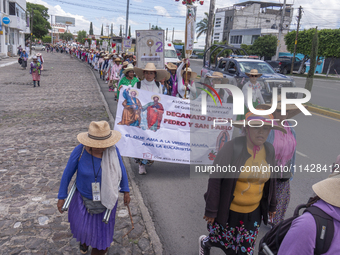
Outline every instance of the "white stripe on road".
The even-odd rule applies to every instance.
[[[304,157],[309,158],[308,156],[298,151],[296,151],[297,154]]]

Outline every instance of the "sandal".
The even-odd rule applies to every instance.
[[[83,254],[86,254],[88,251],[88,246],[85,245],[87,244],[84,244],[80,243],[80,247],[78,248],[80,248],[80,252]]]

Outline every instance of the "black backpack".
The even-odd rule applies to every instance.
[[[315,246],[314,254],[318,255],[326,253],[331,245],[334,234],[334,229],[333,218],[317,207],[313,206],[307,208],[305,204],[300,205],[295,209],[293,217],[287,219],[276,225],[269,231],[266,234],[261,240],[259,244],[259,255],[271,254],[269,253],[265,253],[263,248],[264,244],[271,250],[272,254],[276,255],[278,252],[280,246],[294,219],[298,218],[300,209],[305,208],[304,212],[308,212],[312,214],[315,220],[317,229],[316,239]]]
[[[138,81],[137,84],[137,89],[140,89],[141,87],[141,81]],[[157,80],[156,82],[155,82],[158,88],[159,88],[160,84]]]

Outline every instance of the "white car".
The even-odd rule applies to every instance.
[[[181,61],[178,58],[175,47],[174,46],[172,42],[167,41],[166,43],[165,41],[164,54],[164,60],[165,64],[169,63],[170,62],[176,64]]]
[[[33,49],[37,51],[38,50],[45,51],[45,46],[43,45],[34,45],[36,46],[32,46],[32,50]]]

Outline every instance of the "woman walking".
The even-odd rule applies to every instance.
[[[204,196],[206,203],[204,218],[208,223],[209,236],[202,235],[199,239],[199,255],[206,255],[210,253],[211,247],[217,247],[223,250],[227,254],[239,255],[248,254],[254,254],[256,237],[262,220],[266,225],[268,222],[268,213],[271,220],[274,217],[276,205],[275,184],[276,180],[274,174],[269,171],[269,166],[275,166],[275,152],[273,146],[266,141],[271,129],[279,130],[286,133],[285,129],[273,124],[269,121],[274,119],[273,115],[258,116],[248,111],[246,115],[246,120],[244,130],[246,136],[238,137],[226,143],[218,153],[214,161],[213,166],[228,167],[233,167],[235,171],[220,173],[216,172],[210,175],[207,191]],[[233,122],[233,126],[243,127],[244,121]],[[251,119],[252,126],[247,125]],[[255,171],[251,170],[255,167]]]
[[[128,64],[128,65],[124,70],[123,72],[124,76],[120,81],[119,83],[117,95],[117,100],[119,100],[119,96],[120,90],[122,87],[124,85],[133,87],[139,80],[135,77],[134,68],[132,64]]]
[[[26,69],[27,68],[27,64],[28,54],[27,54],[25,49],[23,49],[20,55],[20,57],[22,60],[21,67],[22,65],[23,69]]]
[[[177,81],[178,87],[177,91],[178,93],[177,95],[181,98],[191,99],[192,100],[196,98],[196,93],[195,78],[197,77],[197,73],[192,71],[189,67],[182,70],[185,64],[188,64],[188,59],[184,59],[183,61],[177,69],[176,73],[177,77]]]
[[[40,62],[38,62],[37,56],[33,56],[33,62],[31,62],[30,67],[30,74],[32,74],[33,82],[34,87],[36,87],[36,82],[39,87],[40,87],[40,80],[41,70],[41,66]]]
[[[110,77],[109,90],[114,92],[117,87],[118,89],[118,86],[117,86],[120,79],[119,72],[120,74],[120,70],[122,67],[121,63],[120,65],[121,59],[117,57],[114,61],[114,63],[111,69]],[[115,92],[115,101],[117,98],[117,92]]]
[[[107,121],[100,121],[91,123],[87,132],[78,134],[77,138],[80,143],[72,152],[62,177],[58,197],[58,202],[57,206],[60,213],[63,213],[62,209],[67,195],[67,188],[72,177],[77,170],[76,186],[77,188],[71,201],[68,214],[68,218],[73,235],[80,243],[80,251],[85,255],[88,250],[88,245],[92,247],[91,255],[101,255],[106,253],[113,240],[115,220],[118,196],[119,192],[124,193],[124,204],[128,205],[130,201],[128,180],[125,168],[118,149],[115,145],[121,138],[121,134],[117,131],[111,130]],[[113,209],[108,224],[102,222],[106,209]]]

